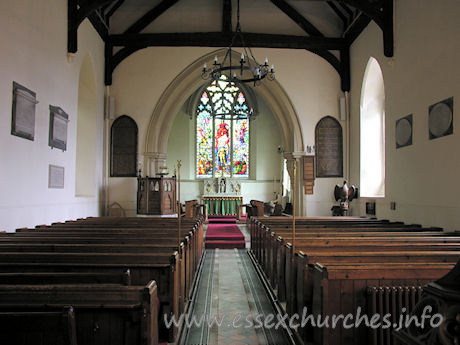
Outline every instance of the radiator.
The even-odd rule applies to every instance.
[[[380,315],[380,321],[387,314],[392,315],[387,320],[391,321],[392,327],[384,329],[382,327],[375,329],[369,328],[369,343],[372,345],[394,345],[392,333],[393,330],[399,327],[401,315],[403,318],[403,328],[406,317],[411,313],[420,299],[423,291],[423,286],[381,286],[379,287],[370,287],[367,289],[369,314],[369,318],[376,314]]]

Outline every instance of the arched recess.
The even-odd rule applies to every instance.
[[[152,177],[156,172],[156,168],[162,164],[166,156],[167,146],[169,133],[174,120],[173,114],[177,114],[178,110],[190,96],[190,90],[197,90],[206,82],[200,77],[203,64],[211,65],[215,56],[221,61],[228,49],[221,49],[204,56],[192,63],[177,76],[164,91],[154,109],[146,134],[144,150],[144,165],[145,173]],[[288,96],[280,84],[276,81],[265,81],[255,88],[257,95],[263,98],[271,110],[278,122],[282,133],[284,150],[286,152],[300,152],[304,151],[304,147],[303,138],[300,125],[297,114]],[[235,58],[238,62],[239,54],[234,52]]]
[[[361,196],[366,197],[385,197],[385,96],[384,81],[382,71],[378,62],[375,58],[371,57],[368,62],[363,80],[360,105],[360,184]]]
[[[79,197],[91,197],[95,195],[96,169],[96,141],[97,111],[96,82],[93,61],[88,53],[82,61],[79,78],[78,99],[77,122],[76,157],[75,180],[75,195]]]

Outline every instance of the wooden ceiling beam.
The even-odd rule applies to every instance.
[[[115,69],[121,62],[132,54],[141,49],[146,48],[141,46],[137,47],[121,48],[117,53],[113,54],[113,47],[108,43],[106,43],[105,62],[105,85],[112,85],[112,74]]]
[[[356,19],[353,23],[345,32],[344,38],[345,38],[350,45],[352,44],[370,22],[371,20],[368,16],[363,13],[361,13]]]
[[[324,35],[312,24],[295,9],[288,4],[285,0],[271,0],[271,2],[287,15],[308,34],[315,37],[324,37]],[[343,73],[344,69],[340,60],[336,56],[326,49],[321,49],[311,48],[307,50],[323,58],[330,64],[334,67],[342,79],[347,77]],[[342,80],[342,86],[350,84],[349,80]]]
[[[393,0],[376,0],[372,1],[364,0],[334,0],[343,5],[348,5],[358,9],[365,14],[379,26],[383,32],[384,50],[384,55],[391,58],[394,54],[394,5]],[[320,1],[327,1],[325,0],[317,0]]]
[[[368,15],[371,19],[375,21],[377,25],[383,29],[383,15],[382,6],[384,0],[368,1],[370,0],[333,0],[337,3],[347,5],[356,8],[362,12]],[[319,1],[330,2],[330,0],[314,0]]]
[[[340,50],[341,74],[340,72],[341,78],[341,87],[342,91],[350,91],[351,85],[351,77],[350,58],[349,47]]]
[[[89,20],[94,27],[98,33],[102,40],[106,41],[108,37],[108,29],[107,25],[103,20],[101,16],[95,11],[88,16]]]
[[[347,13],[350,18],[352,18],[354,14],[352,10],[345,4],[341,3],[339,3],[339,6]]]
[[[394,10],[393,6],[394,6],[393,0],[384,0],[383,9],[383,26],[382,31],[383,29],[384,51],[384,55],[387,57],[393,57],[394,53]]]
[[[83,21],[85,19],[94,11],[102,7],[115,1],[116,0],[93,0],[91,1],[80,1],[78,2],[80,6],[78,10],[77,18],[78,22],[79,26]]]
[[[349,20],[343,12],[339,9],[335,3],[331,1],[327,1],[327,3],[329,6],[336,14],[342,21],[345,28],[348,24]]]
[[[78,37],[77,33],[78,27],[78,7],[77,0],[68,0],[68,4],[67,8],[68,10],[67,17],[68,15],[67,42],[67,49],[68,53],[76,53],[78,46]]]
[[[232,30],[232,5],[231,0],[224,0],[223,3],[222,23],[222,31],[225,32],[231,32]]]
[[[106,16],[106,20],[108,23],[110,19],[114,14],[121,6],[125,1],[126,0],[118,0],[110,9],[105,15]]]
[[[383,15],[381,10],[381,6],[377,3],[372,3],[367,0],[335,0],[339,3],[346,4],[356,8],[368,15],[371,19],[375,21],[377,25],[383,29]]]
[[[137,46],[189,46],[212,47],[227,47],[231,44],[234,32],[200,32],[196,33],[166,33],[144,34],[125,34],[109,35],[109,43],[114,46],[136,47]],[[246,33],[242,33],[247,45],[251,47],[270,48],[311,49],[316,49],[339,50],[346,47],[346,41],[342,38],[315,37],[309,36],[280,35],[274,34]],[[232,46],[242,47],[243,45],[241,41],[236,40]]]
[[[124,33],[127,34],[139,33],[144,29],[162,14],[179,1],[177,0],[164,0],[148,12],[143,16],[136,22],[129,27]]]
[[[324,37],[324,35],[309,21],[303,16],[295,9],[291,6],[284,0],[270,0],[276,6],[307,33],[311,36]]]
[[[102,18],[96,18],[100,16],[95,12],[102,7],[114,2],[116,0],[85,0],[87,1],[79,0],[68,0],[68,13],[67,11],[68,19],[68,36],[67,49],[69,53],[76,53],[78,49],[78,27],[83,21],[91,15],[90,20],[103,39],[106,39],[108,35],[108,30],[105,23]],[[104,26],[107,31],[105,33]]]

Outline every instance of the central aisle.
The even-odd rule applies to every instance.
[[[191,321],[193,316],[198,323],[204,320],[199,327],[195,324],[188,329],[184,330],[181,345],[202,345],[207,344],[211,345],[230,344],[236,345],[245,344],[268,344],[272,345],[289,344],[281,328],[277,329],[260,327],[260,323],[256,322],[256,316],[263,322],[263,315],[274,314],[272,306],[246,249],[207,249],[205,253],[201,278],[197,288],[196,298],[192,311]]]

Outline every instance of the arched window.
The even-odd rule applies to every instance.
[[[124,115],[117,118],[112,125],[111,130],[111,177],[133,177],[137,176],[136,170],[137,166],[137,152],[138,128],[134,120],[128,116]]]
[[[360,147],[360,184],[362,197],[385,197],[385,99],[384,82],[382,72],[377,60],[371,57],[367,66],[364,77],[361,96],[360,115],[360,121],[361,129],[360,136],[361,140]]]
[[[196,112],[196,137],[197,141],[196,152],[196,174],[198,178],[209,177],[249,177],[249,118],[253,109],[248,105],[243,91],[234,83],[228,81],[224,74],[219,81],[214,81],[201,93]]]

